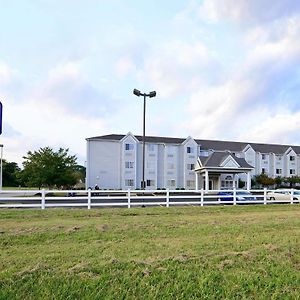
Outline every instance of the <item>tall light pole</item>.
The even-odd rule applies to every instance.
[[[139,90],[135,89],[133,90],[133,94],[139,97],[139,96],[143,96],[144,97],[143,116],[143,141],[142,139],[143,145],[143,156],[142,175],[142,181],[141,188],[144,189],[145,189],[146,185],[145,180],[145,124],[146,106],[146,97],[147,97],[151,98],[156,96],[156,91],[153,91],[147,94],[148,93],[141,93]]]

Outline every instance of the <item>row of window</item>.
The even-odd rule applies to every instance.
[[[134,144],[126,143],[125,146],[125,150],[128,151],[134,150]],[[147,147],[148,151],[153,152],[151,151],[155,151],[155,145],[153,144],[148,144]]]
[[[126,143],[125,146],[125,150],[130,151],[130,150],[134,150],[134,144]],[[189,155],[190,154],[194,153],[194,149],[196,148],[188,146],[186,149],[186,151]],[[147,147],[148,151],[155,151],[155,145],[153,144],[148,144]],[[200,154],[203,156],[205,156],[209,154],[209,151],[203,150],[202,150]],[[262,161],[267,159],[267,154],[261,154]],[[294,156],[289,156],[289,160],[291,161],[295,161],[296,159],[296,157]],[[282,156],[278,156],[278,155],[276,156],[277,160],[281,160],[282,158]],[[168,154],[168,157],[173,157],[173,154]],[[234,153],[233,153],[234,155],[236,154]]]
[[[276,175],[282,175],[282,169],[278,168],[280,169],[276,169]],[[290,175],[294,175],[296,174],[296,170],[294,169],[290,169],[289,171]],[[262,174],[266,174],[267,173],[265,168],[262,168]]]
[[[267,158],[267,154],[261,154],[261,156],[262,160],[266,160]],[[291,161],[295,161],[296,159],[296,157],[294,156],[289,156],[289,160]],[[282,156],[280,156],[276,155],[276,159],[280,161],[282,160]]]
[[[126,143],[125,146],[125,150],[127,151],[134,150],[134,144]],[[155,145],[153,144],[148,144],[147,147],[148,151],[155,151]],[[189,147],[185,148],[187,149],[187,153],[190,153],[188,154],[194,153],[194,147],[187,146]]]
[[[125,161],[125,168],[128,169],[133,169],[134,167],[134,162],[130,161]],[[155,169],[156,163],[157,162],[147,162],[147,168],[150,169]],[[168,169],[171,170],[175,169],[175,164],[173,163],[168,163],[167,166]],[[195,168],[195,164],[187,164],[187,170],[194,170]]]
[[[125,179],[125,186],[130,187],[134,187],[135,185],[134,183],[134,179]],[[155,180],[146,180],[146,186],[155,186]]]
[[[135,186],[134,182],[135,183],[134,179],[125,179],[125,186],[129,187],[133,187]],[[195,186],[195,180],[187,180],[186,182],[186,186],[190,188],[194,188]],[[172,179],[168,180],[167,181],[167,186],[170,187],[175,187],[176,185],[176,180]],[[150,187],[153,186],[154,188],[155,184],[155,180],[146,180],[146,186]]]

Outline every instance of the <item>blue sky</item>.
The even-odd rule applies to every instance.
[[[66,147],[79,158],[79,162],[83,164],[85,160],[85,138],[104,134],[133,132],[140,135],[142,131],[142,99],[134,96],[131,91],[136,88],[146,92],[156,90],[157,97],[147,102],[147,134],[180,137],[188,137],[258,142],[300,144],[300,107],[299,103],[300,71],[300,2],[291,0],[248,0],[158,1],[34,0],[0,0],[0,99],[4,106],[3,134],[0,138],[5,148],[4,155],[6,159],[20,163],[26,152],[43,146]]]

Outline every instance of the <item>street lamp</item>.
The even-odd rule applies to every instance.
[[[153,91],[147,94],[145,93],[141,93],[139,90],[135,89],[133,90],[133,94],[139,97],[139,96],[143,96],[144,97],[144,101],[143,118],[143,141],[142,139],[143,145],[143,158],[142,177],[142,181],[141,188],[144,189],[145,189],[146,186],[145,181],[145,123],[146,105],[146,97],[147,97],[151,98],[156,96],[156,91]]]

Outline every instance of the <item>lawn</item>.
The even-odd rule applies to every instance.
[[[256,206],[190,207],[116,209],[97,209],[93,210],[65,209],[31,210],[7,209],[0,210],[0,299],[300,299],[300,205],[256,205]]]

